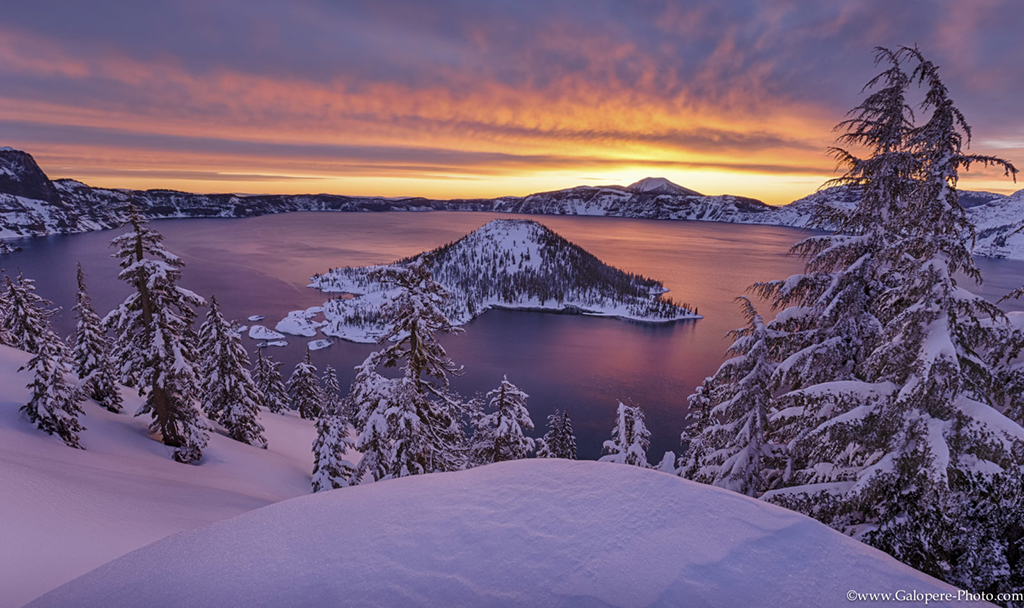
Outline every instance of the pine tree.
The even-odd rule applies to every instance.
[[[111,412],[118,413],[122,411],[123,400],[117,385],[117,379],[109,358],[110,345],[100,319],[93,307],[86,286],[82,266],[78,263],[77,270],[78,289],[74,311],[77,318],[77,323],[74,336],[72,356],[76,372],[80,380],[82,390],[92,399]]]
[[[291,408],[298,411],[303,419],[315,420],[320,418],[324,411],[324,395],[316,376],[317,370],[311,361],[311,353],[307,347],[305,359],[297,364],[288,382],[287,388],[291,399]]]
[[[358,483],[357,466],[345,458],[348,450],[353,448],[353,442],[348,438],[350,427],[342,417],[336,413],[327,412],[316,422],[317,437],[313,445],[314,463],[312,482],[312,491],[317,492],[345,487]]]
[[[71,373],[65,343],[46,326],[43,334],[33,341],[37,349],[33,357],[18,371],[27,370],[32,374],[32,379],[28,385],[32,392],[29,401],[20,409],[36,427],[48,434],[57,434],[69,447],[82,448],[78,435],[84,428],[78,419],[83,412],[79,404],[82,398],[73,385],[67,382],[65,376]]]
[[[191,325],[196,315],[192,307],[206,304],[199,296],[177,285],[184,263],[162,246],[162,235],[150,228],[133,205],[128,222],[130,231],[113,239],[112,244],[118,251],[113,255],[121,261],[119,278],[134,289],[133,293],[104,319],[104,325],[116,333],[111,356],[118,365],[121,382],[138,388],[140,396],[145,395],[145,402],[136,415],[151,414],[150,432],[159,433],[164,444],[175,448],[173,458],[179,462],[190,463],[199,461],[208,439],[207,430],[197,403],[196,352],[196,337]]]
[[[404,266],[393,266],[378,272],[374,278],[395,285],[395,295],[383,306],[383,313],[389,324],[389,332],[380,342],[390,344],[360,367],[350,398],[360,409],[358,424],[361,434],[357,449],[374,446],[370,453],[363,451],[365,463],[360,463],[360,471],[372,471],[375,480],[439,471],[457,470],[466,466],[465,438],[461,423],[467,407],[450,391],[449,376],[460,372],[435,337],[438,332],[460,333],[461,329],[453,326],[444,311],[451,294],[432,279],[427,258],[423,257]],[[375,370],[378,365],[403,368],[403,377],[383,383]]]
[[[477,464],[485,464],[526,458],[529,452],[534,451],[535,441],[525,435],[525,431],[531,431],[535,428],[526,405],[528,395],[507,380],[507,375],[497,388],[487,393],[485,397],[492,412],[479,416],[476,422],[476,431],[472,439],[471,454],[472,461]]]
[[[749,298],[739,297],[748,325],[729,333],[735,341],[728,352],[732,355],[691,399],[688,419],[695,428],[689,434],[690,448],[681,464],[682,474],[687,478],[756,497],[769,487],[770,462],[779,450],[773,447],[766,437],[772,397],[771,380],[775,365],[771,358],[771,333]]]
[[[256,364],[253,370],[252,377],[258,390],[259,404],[272,413],[283,414],[289,409],[289,396],[280,371],[281,363],[273,360],[268,356],[263,355],[263,349],[257,348],[258,355]]]
[[[637,406],[628,406],[619,401],[617,411],[617,421],[610,440],[604,442],[603,447],[607,455],[600,457],[600,461],[632,465],[649,468],[646,452],[650,442],[650,433],[645,425],[643,411]]]
[[[571,421],[565,408],[548,416],[547,423],[548,430],[542,440],[538,441],[537,458],[550,458],[577,459],[577,447]]]
[[[249,358],[241,339],[221,313],[215,297],[211,298],[209,311],[199,333],[199,340],[203,356],[199,366],[202,372],[202,406],[207,415],[223,425],[229,437],[240,442],[266,448],[268,443],[263,435],[264,429],[258,419],[261,393],[249,374]]]
[[[19,272],[16,282],[9,276],[5,276],[6,290],[4,300],[6,312],[3,319],[3,332],[10,346],[34,354],[38,352],[49,339],[49,319],[56,311],[49,309],[51,303],[35,293],[34,280],[26,278]]]
[[[867,86],[877,87],[840,127],[846,130],[840,141],[868,151],[864,160],[842,149],[835,153],[848,172],[837,183],[858,189],[862,197],[853,211],[825,210],[819,214],[839,229],[796,247],[807,260],[807,274],[759,286],[781,311],[768,328],[779,333],[776,344],[779,366],[773,376],[774,414],[769,430],[771,441],[786,445],[786,467],[770,500],[805,512],[934,576],[973,589],[1020,592],[1024,578],[1024,559],[1018,550],[1024,523],[1018,511],[996,529],[969,515],[973,512],[989,513],[1002,509],[999,488],[1012,487],[1024,460],[1020,428],[998,412],[1014,415],[1020,398],[1021,374],[1010,365],[1021,345],[1001,311],[960,286],[958,276],[979,277],[968,246],[974,233],[957,198],[957,173],[973,164],[997,165],[1013,175],[1017,170],[1001,159],[964,154],[971,133],[933,66],[915,49],[877,52],[888,68]],[[926,88],[922,110],[930,119],[917,128],[904,96],[914,82]],[[902,67],[907,61],[916,66],[909,76]],[[990,578],[973,580],[987,571]]]
[[[325,413],[333,415],[343,415],[343,409],[339,383],[336,370],[329,365],[325,365],[323,376],[324,408]]]

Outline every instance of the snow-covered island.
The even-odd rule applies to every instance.
[[[433,277],[452,294],[447,313],[454,324],[462,325],[490,308],[550,311],[614,317],[647,322],[665,322],[702,318],[692,308],[661,296],[667,291],[660,282],[609,266],[581,248],[533,220],[502,219],[493,221],[457,241],[407,259],[396,261],[394,265],[406,265],[425,256],[431,257]],[[393,287],[378,280],[374,273],[388,266],[374,266],[337,268],[313,278],[310,286],[327,293],[350,294],[356,297],[335,298],[318,307],[304,311],[295,311],[275,327],[278,331],[311,337],[317,328],[327,335],[355,342],[375,342],[386,330],[380,311],[383,302],[394,295]],[[311,322],[312,316],[322,311],[324,322]]]

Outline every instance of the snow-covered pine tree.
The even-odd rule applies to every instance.
[[[260,405],[272,413],[283,414],[289,409],[289,396],[280,371],[281,363],[273,360],[268,356],[264,356],[262,348],[257,348],[258,357],[252,373],[253,379],[259,391]]]
[[[465,438],[461,419],[465,413],[465,404],[450,391],[449,377],[461,369],[454,364],[436,338],[437,332],[460,333],[461,329],[452,325],[443,310],[451,295],[431,278],[429,258],[422,257],[404,267],[396,266],[379,271],[375,278],[396,285],[398,295],[384,304],[383,313],[389,324],[389,333],[380,341],[388,346],[368,362],[386,367],[403,367],[404,375],[396,382],[387,383],[385,400],[380,390],[385,386],[378,384],[373,390],[375,409],[363,416],[360,449],[368,442],[367,434],[388,433],[378,439],[387,449],[375,455],[377,471],[386,460],[388,477],[399,477],[436,471],[448,471],[463,468],[466,462]],[[370,369],[363,375],[371,379]]]
[[[80,380],[81,389],[89,397],[111,412],[118,413],[122,412],[123,400],[117,385],[117,379],[109,359],[110,344],[102,325],[102,321],[94,310],[86,287],[83,269],[80,262],[77,266],[77,276],[78,290],[74,310],[77,320],[73,343],[72,356],[76,372]]]
[[[567,408],[547,416],[547,431],[544,437],[538,442],[537,458],[550,458],[577,459],[576,439],[573,430],[571,420],[568,415]]]
[[[36,351],[33,357],[18,371],[27,370],[33,375],[28,387],[32,391],[29,401],[19,409],[36,427],[48,434],[56,434],[70,447],[81,448],[78,433],[84,429],[78,418],[83,413],[79,403],[82,397],[73,385],[66,380],[65,376],[72,373],[65,343],[45,325],[42,335],[34,340]]]
[[[851,213],[831,209],[821,214],[836,220],[837,231],[799,249],[808,260],[808,274],[760,287],[782,310],[769,328],[779,331],[779,367],[774,376],[776,395],[770,437],[788,446],[786,471],[769,500],[797,509],[884,550],[912,566],[965,588],[995,592],[1024,590],[1024,560],[1018,550],[1024,519],[1018,514],[997,530],[965,514],[1000,510],[999,488],[1014,486],[1024,461],[1024,430],[998,412],[1012,413],[1020,383],[1007,361],[1020,345],[1001,312],[957,283],[957,275],[978,276],[968,245],[972,230],[959,203],[956,188],[958,172],[974,163],[995,164],[1015,173],[1005,160],[963,154],[970,132],[939,79],[937,69],[912,48],[878,52],[888,68],[868,86],[880,85],[840,127],[847,129],[840,141],[868,150],[865,160],[839,149],[835,153],[848,170],[838,183],[861,190],[861,200]],[[915,81],[927,87],[922,110],[931,117],[922,127],[914,127],[904,94]],[[917,63],[911,77],[903,70],[904,62]]]
[[[612,430],[612,436],[610,440],[604,442],[603,447],[606,454],[599,459],[601,461],[632,465],[649,468],[646,451],[650,443],[650,433],[644,422],[644,415],[639,406],[629,406],[619,401],[617,411],[617,421]]]
[[[394,404],[394,393],[401,380],[382,377],[377,371],[383,360],[383,351],[377,351],[370,354],[360,365],[355,368],[356,372],[349,394],[345,399],[343,407],[345,411],[354,411],[353,424],[359,436],[355,447],[362,455],[357,467],[356,482],[371,482],[390,477],[392,469],[391,461],[393,444],[388,419],[389,412]]]
[[[535,444],[533,439],[525,435],[525,431],[532,431],[534,426],[526,404],[528,395],[513,384],[505,376],[499,386],[486,394],[485,398],[488,402],[491,412],[479,416],[476,422],[476,431],[472,438],[470,451],[472,463],[479,465],[526,458],[529,453],[534,450]]]
[[[177,285],[184,263],[163,247],[162,238],[132,205],[129,214],[130,231],[113,239],[112,244],[117,250],[113,257],[120,259],[120,279],[133,287],[133,293],[104,319],[104,325],[115,333],[111,356],[118,366],[121,382],[138,388],[140,396],[145,395],[145,402],[136,415],[151,414],[150,432],[159,433],[164,444],[175,448],[173,458],[179,462],[190,463],[199,461],[208,439],[207,426],[202,419],[197,392],[195,334],[191,327],[196,314],[192,307],[205,305],[204,300],[192,292]]]
[[[721,487],[752,496],[757,496],[769,487],[773,460],[779,451],[766,438],[772,395],[771,380],[775,367],[771,351],[772,334],[749,298],[742,296],[736,300],[741,304],[747,325],[728,334],[735,340],[727,353],[733,356],[720,366],[715,375],[707,379],[700,389],[690,400],[690,411],[687,418],[695,428],[688,433],[690,448],[683,458],[680,468],[683,476],[693,480]]]
[[[199,330],[199,342],[202,355],[199,367],[202,373],[201,390],[202,407],[208,416],[222,425],[231,439],[266,449],[267,445],[263,428],[258,419],[261,393],[247,370],[251,362],[239,336],[222,314],[216,299],[212,297],[206,319]]]
[[[340,392],[340,386],[336,371],[331,365],[325,365],[322,379],[323,383],[324,403],[324,410],[326,414],[337,415],[343,415],[342,398]]]
[[[345,458],[348,450],[353,448],[353,443],[349,436],[350,427],[341,415],[336,412],[327,411],[316,422],[317,437],[313,445],[314,461],[312,480],[312,491],[317,492],[345,487],[358,483],[357,466]]]
[[[50,309],[51,303],[35,293],[34,280],[25,278],[20,271],[16,280],[6,275],[6,292],[4,296],[5,312],[3,320],[3,332],[10,346],[31,353],[37,353],[50,338],[49,318],[57,312]]]
[[[305,359],[297,363],[289,380],[287,387],[290,397],[291,408],[298,411],[303,419],[317,420],[324,413],[324,395],[317,378],[317,370],[311,361],[311,353],[307,347]]]

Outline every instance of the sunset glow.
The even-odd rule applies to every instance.
[[[859,99],[859,89],[872,72],[872,46],[918,43],[942,64],[952,92],[975,129],[974,151],[996,153],[1024,165],[1024,122],[1009,99],[1020,99],[1024,78],[1015,62],[1022,49],[1004,13],[1022,10],[997,3],[977,3],[969,19],[938,22],[920,19],[913,2],[893,8],[884,23],[869,2],[802,7],[784,2],[750,12],[738,2],[684,7],[682,3],[499,3],[469,6],[454,2],[363,4],[306,2],[278,4],[181,2],[163,6],[105,3],[102,11],[67,2],[56,21],[51,7],[11,6],[0,25],[0,129],[1,143],[31,152],[50,176],[76,178],[95,186],[177,189],[200,192],[288,193],[313,192],[381,196],[480,197],[524,194],[585,184],[628,183],[653,174],[708,194],[736,193],[779,205],[809,193],[833,175],[834,164],[825,151],[833,141],[832,128]],[[963,180],[966,187],[1010,193],[1019,187],[997,174],[978,172]],[[83,11],[89,11],[88,29],[76,26]],[[984,25],[985,37],[970,35]]]

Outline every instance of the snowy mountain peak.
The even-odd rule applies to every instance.
[[[690,196],[704,196],[693,190],[688,189],[678,185],[665,178],[659,177],[649,177],[640,180],[628,186],[628,189],[635,192],[648,193],[663,193],[676,194]]]

